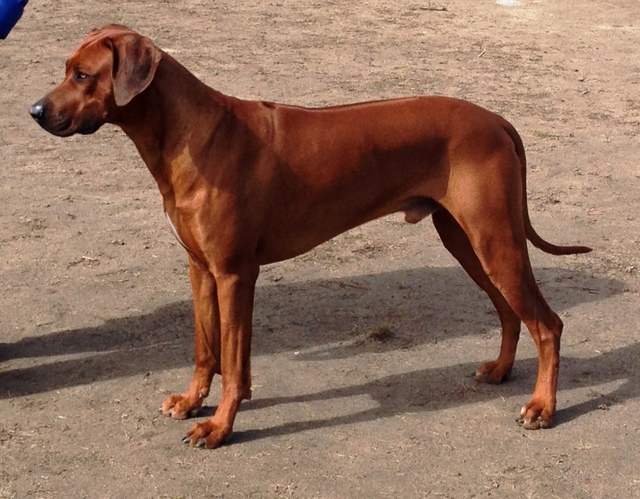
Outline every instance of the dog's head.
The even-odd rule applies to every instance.
[[[161,59],[162,53],[150,40],[123,26],[111,25],[92,32],[73,53],[66,63],[65,79],[47,95],[31,107],[30,114],[44,129],[55,135],[65,137],[76,133],[87,134],[95,132],[116,113],[118,109],[130,103],[132,99],[145,90],[151,83]]]

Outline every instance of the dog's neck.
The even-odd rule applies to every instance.
[[[188,150],[202,150],[202,143],[211,142],[219,125],[236,100],[211,89],[169,55],[163,52],[163,57],[157,69],[155,77],[147,89],[137,96],[109,121],[120,127],[131,138],[148,168],[156,180],[163,196],[172,190],[176,175],[185,175],[192,164]],[[196,116],[198,120],[198,125],[185,130],[176,131],[175,123],[190,123]],[[189,89],[189,92],[181,92],[177,89]]]

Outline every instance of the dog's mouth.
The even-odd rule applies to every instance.
[[[95,119],[85,121],[75,126],[74,119],[60,115],[53,114],[45,105],[40,102],[31,107],[30,113],[36,122],[46,131],[56,136],[63,137],[68,137],[77,133],[85,135],[91,134],[95,132],[102,126],[103,122]]]
[[[42,122],[38,121],[41,127],[51,134],[61,137],[67,137],[73,135],[73,132],[71,128],[71,119],[59,119],[57,120],[51,120]]]
[[[73,126],[72,120],[66,119],[50,126],[41,125],[45,130],[54,135],[60,137],[68,137],[77,134],[87,135],[92,134],[98,130],[102,125],[102,123],[92,121],[84,123],[76,127]]]

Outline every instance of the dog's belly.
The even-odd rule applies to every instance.
[[[268,264],[293,258],[307,252],[338,235],[363,224],[389,214],[403,212],[405,221],[414,225],[442,207],[436,201],[428,197],[418,196],[411,196],[401,201],[389,203],[369,212],[364,216],[349,216],[345,213],[343,217],[337,219],[325,213],[313,217],[309,223],[290,226],[283,224],[275,230],[271,230],[260,239],[257,246],[257,257],[260,265]]]

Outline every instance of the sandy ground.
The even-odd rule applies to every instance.
[[[639,325],[640,159],[640,5],[636,0],[554,2],[549,0],[512,2],[478,1],[210,1],[105,2],[94,0],[32,0],[22,20],[0,47],[0,498],[145,498],[258,497],[343,498],[405,497],[640,498],[640,396]],[[429,220],[413,227],[392,216],[352,231],[299,258],[263,269],[257,293],[253,364],[254,398],[242,407],[231,442],[216,451],[199,451],[179,443],[193,421],[171,421],[155,412],[168,393],[184,390],[192,372],[192,308],[184,253],[166,228],[157,187],[124,133],[110,126],[91,136],[59,139],[46,134],[28,117],[27,108],[62,77],[65,59],[91,29],[112,22],[127,24],[150,37],[210,85],[234,96],[316,106],[419,94],[444,94],[468,99],[504,115],[518,128],[528,148],[530,213],[537,230],[551,242],[592,245],[596,251],[586,256],[554,257],[532,250],[536,276],[546,297],[565,322],[556,428],[530,432],[516,426],[515,416],[532,391],[537,370],[533,342],[524,332],[512,380],[501,386],[476,385],[471,376],[477,365],[496,356],[500,339],[497,320],[489,302],[442,247]],[[220,390],[217,381],[201,417],[212,413]],[[392,333],[381,338],[374,333],[386,326]]]

